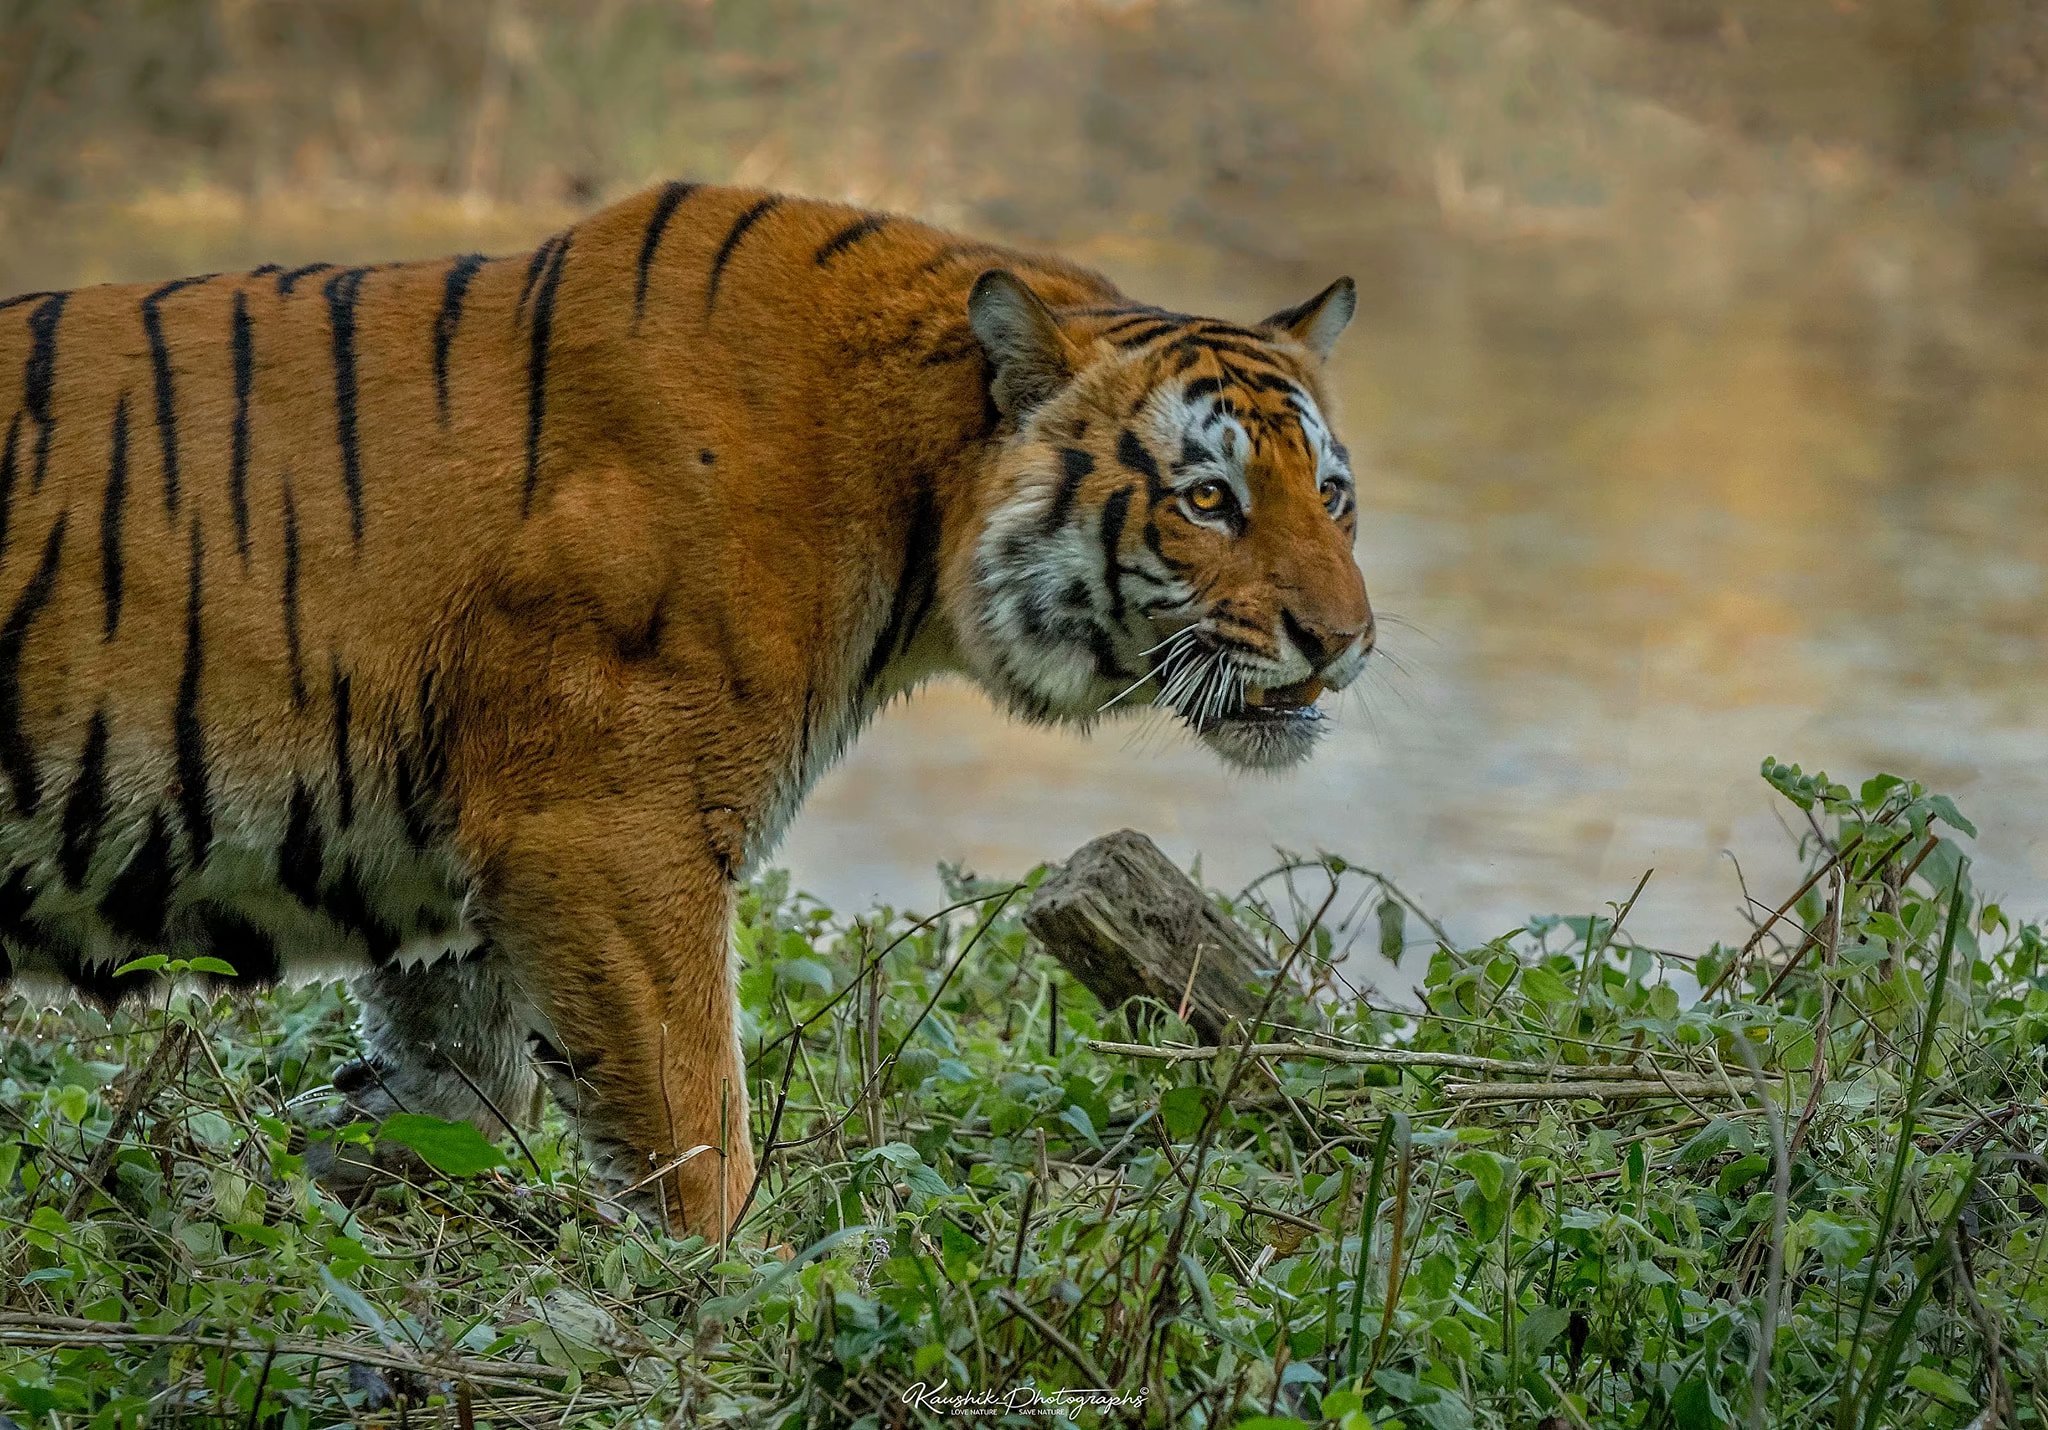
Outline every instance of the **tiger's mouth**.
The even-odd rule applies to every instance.
[[[1270,687],[1246,685],[1234,703],[1214,715],[1198,727],[1201,732],[1228,725],[1283,726],[1312,724],[1323,719],[1323,712],[1314,704],[1327,688],[1319,678],[1310,678],[1284,686]]]

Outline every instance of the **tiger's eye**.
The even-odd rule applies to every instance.
[[[1187,491],[1186,498],[1190,506],[1199,513],[1210,515],[1220,514],[1233,504],[1234,498],[1227,484],[1213,479],[1198,483]]]
[[[1327,508],[1333,515],[1340,511],[1344,500],[1346,489],[1344,483],[1334,477],[1323,481],[1320,488],[1320,493]]]

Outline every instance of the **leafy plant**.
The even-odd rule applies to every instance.
[[[833,915],[770,875],[744,894],[736,942],[762,1179],[739,1232],[723,1247],[623,1219],[595,1194],[554,1115],[513,1160],[467,1126],[402,1116],[379,1129],[433,1170],[348,1207],[305,1177],[301,1121],[350,1043],[348,998],[327,986],[236,1005],[197,991],[117,1017],[11,1009],[0,1059],[0,1400],[19,1425],[206,1422],[306,1427],[331,1423],[830,1426],[948,1423],[1395,1428],[2046,1425],[2048,1165],[2040,1156],[2048,1007],[2041,928],[1977,897],[1962,842],[1975,833],[1949,800],[1887,775],[1851,787],[1770,761],[1764,777],[1812,821],[1784,902],[1738,943],[1685,958],[1634,941],[1626,901],[1463,948],[1382,876],[1335,860],[1300,861],[1227,906],[1281,958],[1298,947],[1306,972],[1238,1044],[1204,1051],[1165,1008],[1103,1009],[1032,945],[1017,918],[1024,890],[954,877],[955,904],[932,918]],[[1331,931],[1314,923],[1331,887],[1363,897],[1376,939],[1433,934],[1411,1008],[1384,1006],[1349,989]]]

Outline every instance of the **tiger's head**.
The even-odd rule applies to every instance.
[[[1343,278],[1309,301],[1250,328],[1145,308],[1051,308],[1009,271],[983,273],[968,299],[968,320],[988,359],[991,398],[1003,419],[967,573],[956,588],[965,618],[955,622],[970,669],[1003,703],[1030,719],[1089,722],[1108,708],[1147,704],[1170,710],[1231,765],[1274,770],[1305,759],[1325,727],[1316,700],[1357,678],[1375,641],[1375,622],[1353,550],[1357,506],[1347,452],[1324,415],[1319,369],[1355,310],[1355,286]]]

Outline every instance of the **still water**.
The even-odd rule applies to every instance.
[[[1755,772],[1767,753],[1846,778],[1888,768],[1952,793],[1982,827],[1979,885],[2022,911],[2048,911],[2048,340],[2048,323],[2013,318],[2048,311],[2048,276],[1965,302],[1922,300],[1902,278],[1845,285],[1821,261],[1708,284],[1605,254],[1452,241],[1426,225],[1344,235],[1362,306],[1332,372],[1341,424],[1360,476],[1360,558],[1383,623],[1382,659],[1335,707],[1334,729],[1310,766],[1278,778],[1231,774],[1175,730],[1137,718],[1082,736],[1009,723],[968,686],[940,683],[890,710],[816,791],[779,854],[802,886],[837,905],[934,906],[941,860],[1012,876],[1118,826],[1143,829],[1218,886],[1232,887],[1274,863],[1276,849],[1333,851],[1392,876],[1461,939],[1503,933],[1533,913],[1594,911],[1656,870],[1630,922],[1639,937],[1687,952],[1745,931],[1738,863],[1757,897],[1773,904],[1797,881],[1790,827]],[[77,220],[69,241],[0,255],[0,289],[17,289],[319,258],[349,260],[523,247],[565,216],[524,214],[400,229],[390,221],[187,219],[175,213],[144,222]],[[1327,266],[1263,264],[1128,242],[1075,253],[1148,300],[1247,319],[1300,299],[1334,276]]]

